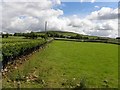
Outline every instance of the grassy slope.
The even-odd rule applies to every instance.
[[[60,31],[47,31],[50,32],[54,32],[61,35],[68,36],[75,36],[79,33],[70,32]],[[88,36],[90,38],[97,38],[97,36],[91,36],[80,34],[82,36]],[[38,35],[44,35],[46,33],[42,32],[37,32]]]
[[[104,87],[105,83],[102,81],[107,80],[108,82],[109,87],[117,87],[118,77],[118,47],[117,45],[98,43],[82,43],[78,42],[60,41],[54,41],[54,42],[48,45],[45,49],[40,52],[38,52],[33,55],[29,58],[30,60],[25,63],[21,66],[20,65],[19,69],[21,76],[22,76],[31,72],[35,70],[35,74],[39,76],[39,80],[42,82],[37,83],[39,82],[21,82],[21,87],[70,87],[75,86],[79,83],[81,78],[86,78],[86,81],[87,87]],[[6,87],[16,87],[16,85],[14,85],[11,81],[10,83],[6,82],[6,79],[4,79],[3,86]],[[9,76],[9,78],[13,78],[17,77],[18,71],[19,70],[15,70],[15,71],[10,73]],[[35,68],[36,66],[36,70]]]

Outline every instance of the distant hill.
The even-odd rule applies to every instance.
[[[79,33],[72,32],[62,31],[48,31],[46,32],[51,32],[56,33],[60,35],[69,36],[75,36]],[[89,37],[89,39],[95,39],[99,37],[100,36],[92,36],[88,35],[78,34],[81,35],[83,37]],[[44,32],[46,31],[40,31],[42,32],[35,32],[39,34],[41,35],[46,33]],[[101,37],[99,38],[104,38],[109,39],[109,37]]]

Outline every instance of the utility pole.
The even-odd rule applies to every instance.
[[[45,41],[47,38],[47,21],[45,21]]]
[[[47,31],[47,21],[45,21],[45,34]]]

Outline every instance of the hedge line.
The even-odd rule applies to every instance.
[[[40,48],[40,47],[46,43],[46,41],[44,40],[33,40],[32,42],[32,40],[28,42],[22,42],[8,43],[4,43],[2,47],[2,59],[3,69],[7,63],[15,59],[16,58],[21,56],[24,55],[28,54],[35,50]]]

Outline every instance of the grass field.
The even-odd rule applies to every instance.
[[[25,78],[31,74],[33,74],[37,76],[37,80],[33,82],[34,81],[23,81],[25,80],[20,81],[20,87],[36,88],[45,87],[51,88],[66,87],[73,87],[79,86],[80,82],[85,81],[82,83],[86,84],[86,87],[91,88],[95,88],[108,87],[112,88],[116,87],[117,89],[118,81],[118,45],[99,43],[94,43],[80,42],[60,41],[53,41],[53,42],[49,44],[43,49],[38,52],[35,53],[28,58],[30,60],[25,61],[25,63],[19,67],[8,74],[8,77],[3,79],[3,87],[17,87],[17,85],[12,81],[15,81],[18,76],[21,78]]]

